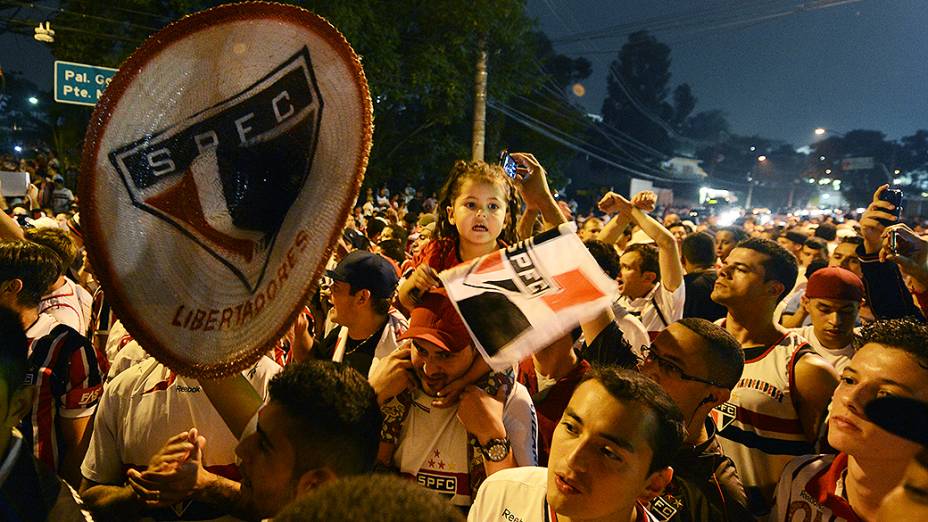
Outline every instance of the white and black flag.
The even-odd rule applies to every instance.
[[[573,224],[563,224],[557,228],[443,272],[439,275],[449,296],[464,320],[479,351],[493,368],[499,370],[517,363],[527,356],[545,347],[610,306],[617,287],[616,282],[604,273],[578,237]]]

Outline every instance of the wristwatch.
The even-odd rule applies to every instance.
[[[489,439],[486,444],[481,446],[482,453],[487,460],[494,462],[502,462],[508,455],[511,448],[511,444],[509,438],[496,438],[492,439]]]

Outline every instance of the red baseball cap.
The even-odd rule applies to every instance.
[[[472,344],[470,335],[460,316],[444,290],[430,290],[422,296],[420,302],[410,313],[409,327],[399,339],[421,339],[431,342],[446,351],[454,353],[459,352]]]
[[[865,292],[864,285],[858,276],[849,270],[839,267],[827,267],[815,271],[809,279],[805,292],[805,296],[810,299],[818,298],[855,301],[860,301],[864,298]]]

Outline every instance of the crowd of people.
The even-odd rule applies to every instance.
[[[928,494],[928,241],[902,220],[880,186],[858,221],[837,216],[790,218],[762,225],[750,212],[730,227],[658,209],[654,193],[605,194],[590,214],[578,218],[576,205],[553,198],[544,168],[531,153],[514,153],[516,176],[483,161],[456,161],[437,195],[408,187],[398,193],[368,187],[351,213],[323,279],[286,335],[246,371],[218,380],[179,375],[146,353],[111,308],[84,251],[84,237],[72,198],[56,207],[59,181],[50,161],[31,164],[35,189],[0,213],[0,487],[0,520],[296,520],[549,521],[562,520],[705,521],[922,520]],[[445,271],[570,222],[601,270],[618,284],[611,306],[506,370],[493,369],[482,356],[438,276]]]

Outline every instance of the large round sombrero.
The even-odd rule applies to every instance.
[[[148,38],[121,67],[96,106],[85,140],[80,187],[82,226],[91,259],[113,309],[144,348],[176,372],[196,376],[222,376],[246,368],[279,339],[289,327],[322,271],[359,191],[371,144],[372,108],[367,85],[359,59],[343,36],[327,21],[301,8],[270,3],[255,2],[220,6],[185,17]]]

